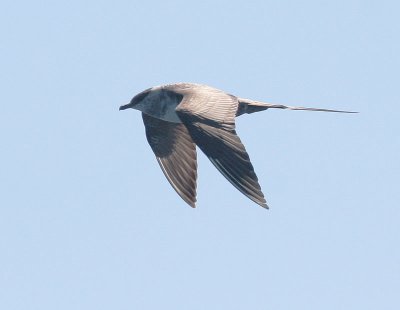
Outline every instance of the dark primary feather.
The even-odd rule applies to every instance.
[[[158,119],[142,113],[143,121],[145,126],[147,139],[155,155],[160,166],[166,177],[172,186],[185,202],[187,202],[190,206],[195,207],[196,197],[197,161],[196,148],[184,124],[172,123]]]
[[[214,165],[226,178],[232,184],[247,197],[263,207],[268,208],[267,204],[250,160],[249,156],[239,138],[236,134],[235,130],[226,129],[222,127],[219,128],[191,119],[190,115],[182,115],[181,117],[185,123],[194,141],[206,155]]]
[[[238,102],[236,98],[221,92],[216,91],[203,97],[201,93],[194,92],[184,97],[181,103],[176,110],[180,118],[188,129],[193,140],[207,156],[214,165],[228,180],[232,184],[241,192],[249,198],[264,208],[268,208],[263,194],[249,157],[244,147],[236,133],[234,120],[238,106]]]

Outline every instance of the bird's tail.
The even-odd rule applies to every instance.
[[[357,113],[359,112],[351,111],[337,110],[317,108],[299,107],[295,107],[277,104],[272,104],[255,101],[248,99],[238,98],[239,103],[239,107],[237,112],[237,116],[241,115],[245,113],[249,114],[252,113],[257,112],[271,108],[273,108],[295,110],[317,111],[324,112],[350,113]]]

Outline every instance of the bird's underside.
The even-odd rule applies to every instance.
[[[130,104],[120,107],[124,109],[131,107],[141,110],[146,131],[146,137],[164,174],[174,189],[186,203],[195,208],[196,200],[196,188],[197,172],[196,145],[200,148],[226,179],[247,197],[264,208],[268,207],[246,149],[235,131],[235,117],[272,108],[300,110],[353,113],[345,111],[277,105],[239,98],[209,86],[185,83],[167,85],[146,90],[133,98]],[[143,103],[147,95],[148,102]],[[139,102],[135,102],[135,98],[140,98]]]

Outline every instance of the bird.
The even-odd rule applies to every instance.
[[[316,108],[295,107],[278,104],[272,104],[238,97],[216,88],[202,84],[190,83],[174,83],[149,88],[134,96],[128,104],[120,106],[118,110],[135,109],[141,111],[147,140],[165,176],[178,195],[189,205],[194,208],[196,207],[197,169],[197,160],[196,145],[202,151],[225,178],[238,190],[252,201],[264,208],[269,208],[246,149],[236,132],[235,118],[244,114],[249,114],[269,109],[281,109],[349,113],[357,113],[357,112]]]

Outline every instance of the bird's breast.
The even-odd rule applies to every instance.
[[[175,123],[182,123],[176,112],[177,105],[181,102],[182,96],[163,90],[158,90],[148,95],[146,99],[147,103],[142,106],[142,112],[156,118]]]

